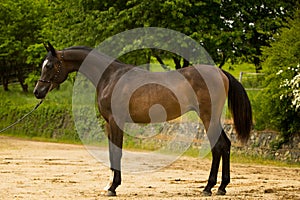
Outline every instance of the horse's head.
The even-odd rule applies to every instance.
[[[61,83],[67,78],[67,74],[64,67],[63,66],[64,63],[62,59],[63,59],[63,55],[55,50],[52,45],[48,42],[48,45],[44,44],[45,47],[48,52],[48,53],[42,64],[42,69],[41,76],[36,85],[34,91],[33,91],[35,96],[39,99],[43,99],[47,94],[50,91],[56,87]]]

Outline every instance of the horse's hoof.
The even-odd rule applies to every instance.
[[[219,189],[218,190],[216,194],[217,195],[225,195],[226,193],[225,189],[224,191]]]
[[[211,196],[212,194],[212,192],[210,191],[205,191],[205,190],[202,192],[202,196]]]
[[[113,191],[108,190],[106,196],[116,196],[116,193],[117,192]]]

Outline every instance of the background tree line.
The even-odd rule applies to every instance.
[[[262,71],[266,74],[265,89],[261,94],[256,107],[262,111],[258,115],[257,123],[262,127],[270,127],[286,133],[297,132],[300,128],[299,121],[299,110],[292,109],[293,96],[286,93],[295,91],[291,89],[284,90],[282,81],[286,79],[291,80],[300,72],[296,71],[291,72],[287,67],[298,66],[299,62],[299,31],[296,26],[300,27],[299,20],[299,2],[295,0],[271,0],[267,1],[253,0],[246,1],[234,0],[168,0],[164,1],[156,0],[130,0],[126,1],[120,0],[113,1],[85,0],[66,1],[60,0],[0,0],[0,28],[1,32],[0,43],[0,76],[2,85],[8,90],[8,84],[11,80],[20,82],[24,91],[28,91],[28,84],[32,84],[41,72],[39,66],[45,53],[43,42],[50,41],[56,48],[60,49],[71,46],[80,45],[95,47],[107,38],[123,31],[139,27],[160,27],[172,29],[188,35],[201,44],[208,52],[216,64],[220,67],[229,62],[235,64],[248,62],[254,64],[257,71]],[[133,52],[128,56],[120,59],[125,62],[133,64],[143,64],[149,61],[150,56],[156,58],[159,63],[164,64],[165,58],[172,60],[176,69],[186,66],[188,62],[177,56],[169,53],[151,49],[145,49],[137,52]],[[275,76],[282,69],[284,73]],[[288,51],[283,51],[284,47]]]
[[[284,1],[274,0],[264,2],[257,0],[246,1],[230,0],[205,0],[201,1],[189,0],[169,0],[165,1],[155,0],[106,1],[88,0],[65,1],[59,0],[22,0],[18,1],[8,0],[2,0],[0,6],[1,14],[0,65],[2,83],[8,90],[8,81],[13,74],[22,85],[24,91],[28,90],[24,79],[40,61],[41,55],[43,53],[42,42],[51,41],[56,47],[61,48],[77,45],[96,46],[109,37],[120,32],[130,29],[149,26],[169,28],[188,35],[200,43],[208,52],[219,67],[230,61],[232,63],[247,62],[255,64],[257,70],[261,70],[261,47],[268,46],[274,35],[278,33],[279,28],[287,26],[287,19],[292,17],[296,7],[297,0]],[[174,66],[178,68],[189,65],[178,57],[167,53],[153,50],[144,50],[130,56],[135,63],[145,63],[150,56],[154,56],[159,62],[163,63],[163,58],[168,57],[174,60]]]

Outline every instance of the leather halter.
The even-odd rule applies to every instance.
[[[52,82],[47,80],[41,79],[37,80],[40,82],[46,83],[50,83]]]
[[[64,51],[62,51],[61,59],[59,59],[59,62],[56,73],[55,74],[53,79],[52,80],[48,80],[40,79],[38,80],[39,82],[52,84],[53,81],[55,84],[55,81],[58,77],[61,71],[63,56],[64,58]]]

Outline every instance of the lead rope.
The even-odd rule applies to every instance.
[[[30,111],[26,114],[10,125],[6,127],[1,130],[0,129],[0,133],[3,132],[19,123],[20,122],[29,115],[33,112],[42,104],[43,100],[43,99],[38,103],[37,104],[31,111]]]

